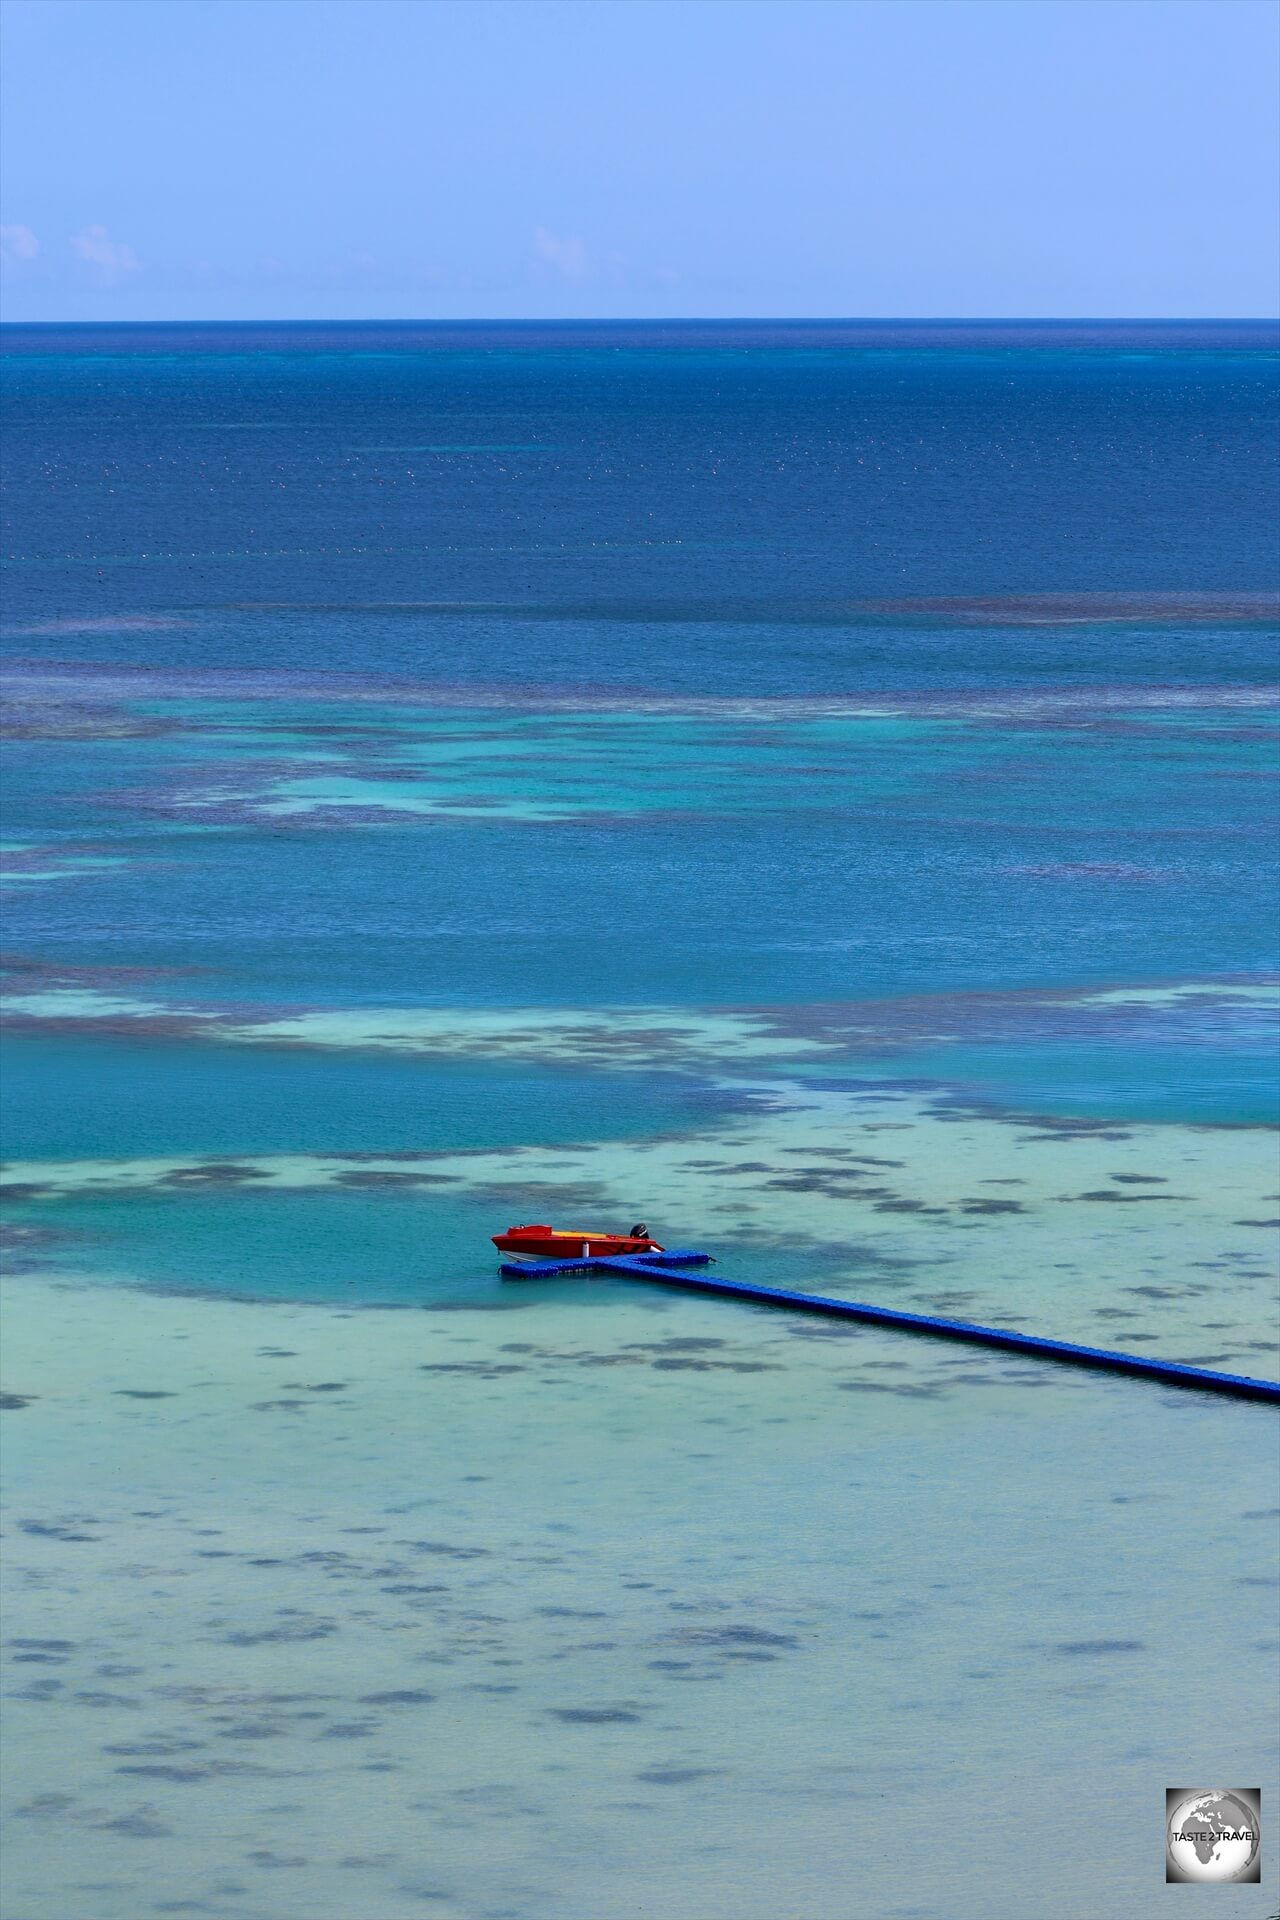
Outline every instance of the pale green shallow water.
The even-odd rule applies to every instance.
[[[1158,1795],[1181,1776],[1217,1778],[1228,1763],[1275,1788],[1267,1677],[1277,1656],[1275,1416],[1265,1409],[619,1282],[501,1283],[473,1246],[484,1205],[592,1191],[611,1218],[643,1166],[676,1220],[709,1222],[727,1271],[1267,1374],[1274,1160],[1264,1131],[1097,1125],[1063,1134],[901,1093],[849,1096],[773,1082],[747,1110],[659,1140],[494,1151],[28,1162],[10,1169],[30,1250],[56,1265],[9,1282],[7,1380],[31,1400],[10,1431],[11,1730],[25,1755],[8,1862],[14,1920],[47,1906],[126,1920],[145,1874],[153,1911],[398,1920],[406,1913],[563,1920],[655,1912],[667,1919],[1024,1914],[1053,1886],[1055,1915],[1160,1914]],[[349,1293],[351,1308],[199,1297],[223,1258],[246,1265],[255,1233],[264,1271],[293,1237],[310,1285]],[[115,1237],[169,1294],[142,1291],[92,1264]],[[1266,1887],[1222,1891],[1223,1912],[1262,1915]],[[409,1269],[388,1292],[392,1237]]]
[[[143,1911],[396,1920],[409,1913],[584,1920],[609,1912],[708,1920],[843,1913],[1005,1915],[1039,1911],[1049,1883],[1056,1915],[1163,1914],[1158,1809],[1164,1784],[1245,1769],[1274,1805],[1266,1685],[1275,1476],[1269,1411],[907,1343],[871,1332],[825,1338],[766,1314],[638,1292],[597,1315],[566,1299],[511,1313],[266,1308],[15,1279],[6,1316],[13,1377],[45,1399],[18,1424],[9,1466],[22,1485],[9,1549],[12,1733],[23,1760],[7,1864],[11,1920],[50,1909],[122,1920]],[[1214,1911],[1268,1912],[1266,1887],[1221,1890]]]

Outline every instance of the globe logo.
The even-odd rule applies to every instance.
[[[1260,1846],[1259,1793],[1254,1789],[1208,1790],[1170,1789],[1167,1794],[1166,1881],[1211,1883],[1260,1881]]]

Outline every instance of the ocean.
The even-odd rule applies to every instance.
[[[199,1912],[237,1920],[833,1920],[1162,1914],[1165,1788],[1258,1781],[1275,1807],[1275,1421],[1267,1409],[612,1280],[503,1281],[488,1236],[521,1219],[652,1232],[714,1253],[724,1274],[1276,1378],[1277,332],[1261,323],[781,323],[5,327],[0,334],[4,408],[6,1408],[12,1920]],[[1263,1885],[1221,1892],[1224,1915],[1270,1912],[1266,1830]]]

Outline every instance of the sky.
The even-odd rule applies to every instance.
[[[1279,10],[1271,0],[4,0],[0,12],[0,217],[7,321],[324,318],[1265,316],[1280,310]]]

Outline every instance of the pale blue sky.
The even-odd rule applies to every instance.
[[[1276,312],[1280,223],[1276,93],[1280,12],[1267,0],[236,0],[5,0],[0,177],[8,319],[356,317],[1262,315]]]

